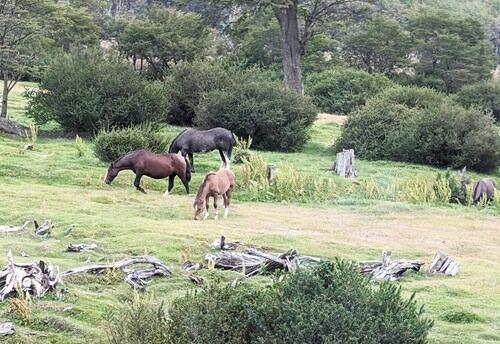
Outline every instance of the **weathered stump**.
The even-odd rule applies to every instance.
[[[459,269],[460,265],[455,259],[449,256],[445,252],[437,251],[433,258],[433,260],[428,270],[429,273],[444,273],[442,274],[453,276],[457,274]]]
[[[336,156],[335,169],[335,173],[341,177],[352,178],[356,176],[355,166],[354,149],[345,150],[345,148],[342,152],[338,152]]]
[[[266,172],[267,178],[269,185],[272,185],[276,174],[276,169],[274,165],[270,164],[266,166]]]

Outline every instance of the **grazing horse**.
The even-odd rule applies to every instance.
[[[228,218],[227,217],[231,200],[231,195],[234,189],[236,182],[234,173],[230,170],[226,168],[222,168],[217,172],[209,172],[204,178],[199,188],[193,205],[195,212],[194,219],[199,220],[205,208],[206,208],[204,219],[207,219],[209,215],[209,198],[213,197],[214,201],[213,205],[216,212],[215,219],[219,218],[218,217],[217,200],[219,195],[222,195],[224,202],[224,206],[225,210],[224,214],[224,218]]]
[[[163,154],[158,154],[144,150],[139,150],[128,153],[110,165],[104,180],[105,184],[110,184],[120,171],[125,170],[132,170],[136,175],[134,185],[139,192],[146,193],[140,185],[141,178],[145,175],[155,179],[169,178],[168,184],[168,188],[165,194],[167,195],[173,188],[175,175],[180,178],[188,194],[189,194],[189,182],[191,178],[190,165],[188,160],[180,155],[167,153]]]
[[[233,139],[232,132],[223,128],[218,127],[207,130],[199,130],[191,128],[184,130],[175,137],[169,148],[169,153],[177,153],[180,151],[184,157],[188,156],[191,164],[191,172],[194,173],[194,167],[193,152],[207,152],[218,148],[222,161],[223,168],[229,167],[229,164],[232,152],[233,144]]]
[[[493,200],[495,192],[497,185],[495,180],[490,178],[483,178],[474,184],[473,193],[473,205],[475,205],[482,199],[480,198],[485,198],[487,202]]]

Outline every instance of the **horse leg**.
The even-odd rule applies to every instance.
[[[215,214],[214,219],[217,220],[218,218],[218,209],[217,205],[218,195],[214,195],[213,198],[214,200],[213,205],[215,210]]]
[[[229,209],[228,208],[229,204],[228,206],[228,198],[227,193],[225,193],[223,194],[224,206],[224,214],[223,218],[226,219],[228,214]]]
[[[205,200],[206,208],[206,214],[205,212],[204,220],[206,220],[209,216],[209,196],[207,196]]]
[[[187,177],[180,177],[179,175],[179,177],[181,180],[186,190],[186,193],[189,194],[189,183],[186,178]]]
[[[164,195],[167,196],[168,196],[172,189],[174,185],[174,182],[175,174],[173,174],[168,177],[168,187]]]
[[[141,174],[137,174],[135,179],[134,181],[134,185],[138,191],[142,192],[142,193],[146,194],[146,192],[140,185],[140,183],[142,176]]]
[[[194,167],[194,163],[193,154],[192,152],[189,152],[188,155],[190,161],[191,169],[191,173],[195,173]]]
[[[218,149],[222,161],[221,168],[226,168],[228,163],[227,161],[227,157],[225,153],[222,149]]]

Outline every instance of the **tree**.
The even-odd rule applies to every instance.
[[[409,19],[408,28],[414,41],[415,66],[415,82],[420,85],[433,87],[439,90],[450,92],[455,92],[465,84],[489,78],[495,63],[492,44],[488,41],[485,28],[477,21],[471,18],[464,18],[453,16],[445,12],[437,11],[424,11]]]
[[[34,57],[34,53],[30,46],[34,41],[34,37],[39,34],[42,27],[41,22],[47,6],[43,0],[0,0],[0,76],[3,80],[2,102],[0,118],[7,118],[8,96],[10,92],[23,75],[30,69],[32,61]]]
[[[261,9],[271,8],[279,24],[282,44],[283,68],[285,85],[296,93],[303,94],[303,88],[302,61],[306,50],[307,44],[315,35],[324,31],[326,23],[331,23],[335,19],[343,16],[355,10],[358,4],[365,2],[371,2],[372,0],[361,1],[355,0],[268,0],[264,1],[260,0],[232,0],[232,2],[236,2],[244,4],[253,10],[257,7]]]
[[[363,69],[370,73],[389,73],[407,63],[407,58],[410,47],[410,37],[402,28],[397,21],[383,16],[378,16],[362,23],[357,31],[348,34],[344,42],[344,48],[346,56],[350,63]]]
[[[193,13],[186,13],[153,6],[147,10],[145,14],[125,23],[122,31],[117,37],[120,52],[132,60],[134,67],[143,73],[146,63],[152,76],[157,79],[163,79],[165,70],[169,68],[169,64],[181,61],[189,61],[204,54],[211,42],[211,37],[209,29],[200,16]]]

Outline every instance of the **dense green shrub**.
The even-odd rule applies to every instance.
[[[177,125],[192,125],[195,114],[195,110],[203,94],[214,89],[223,89],[229,87],[233,82],[238,71],[236,67],[217,61],[210,62],[196,61],[191,63],[187,62],[181,62],[172,67],[165,82],[170,94],[171,100],[170,108],[167,117],[167,122]]]
[[[196,125],[203,128],[210,128],[220,126],[228,129],[238,136],[244,138],[252,137],[254,148],[284,151],[293,151],[301,148],[308,138],[308,130],[316,117],[316,110],[309,98],[300,96],[285,88],[280,82],[266,81],[250,81],[236,84],[231,89],[210,91],[205,95],[198,106],[195,121]]]
[[[408,300],[403,298],[398,287],[387,282],[375,287],[351,264],[343,262],[330,263],[325,262],[316,266],[288,276],[281,282],[277,282],[270,287],[264,288],[249,284],[243,284],[236,287],[226,286],[218,286],[206,287],[202,293],[190,293],[183,298],[175,300],[168,311],[170,322],[163,328],[171,343],[357,343],[424,343],[432,323],[422,316],[423,312],[416,304],[412,297]]]
[[[372,75],[364,71],[348,68],[337,68],[324,71],[320,73],[310,75],[306,81],[306,91],[312,98],[315,104],[323,111],[333,113],[348,114],[366,103],[367,100],[391,85],[391,81],[383,75]]]
[[[500,137],[491,117],[475,109],[466,109],[455,103],[449,98],[434,91],[412,87],[400,87],[396,89],[390,89],[371,100],[366,106],[351,115],[343,127],[341,136],[336,143],[337,150],[353,147],[358,155],[368,159],[385,159],[410,162],[424,163],[441,166],[461,167],[465,166],[482,171],[494,170],[500,163]]]
[[[491,113],[498,123],[500,120],[500,82],[496,81],[483,81],[477,83],[464,86],[457,93],[454,98],[458,102],[464,106],[469,107],[473,106],[478,107],[489,113]]]
[[[109,131],[101,130],[95,138],[94,143],[94,151],[96,155],[101,161],[112,162],[129,152],[135,150],[144,149],[159,153],[167,152],[170,139],[165,134],[157,133],[151,125],[138,126],[120,129],[114,129]]]
[[[100,130],[139,124],[147,121],[152,122],[164,119],[168,108],[168,96],[162,84],[142,80],[129,65],[118,59],[111,57],[106,57],[96,51],[81,51],[69,56],[65,56],[55,59],[48,67],[46,72],[42,77],[39,89],[29,93],[29,104],[28,115],[40,124],[53,120],[60,124],[66,131],[95,133]]]

